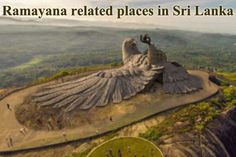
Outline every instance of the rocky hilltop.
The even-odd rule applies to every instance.
[[[135,124],[127,126],[122,129],[103,136],[98,138],[92,139],[83,143],[76,142],[67,144],[59,147],[53,147],[38,151],[33,151],[10,155],[8,156],[21,157],[41,156],[46,157],[52,156],[73,157],[85,157],[96,146],[114,137],[125,136],[139,136],[150,140],[158,146],[166,157],[235,157],[236,153],[235,149],[236,145],[236,138],[235,134],[236,128],[236,90],[234,76],[228,73],[216,78],[221,78],[221,80],[218,79],[220,86],[220,90],[218,94],[209,99],[202,102],[167,111]]]
[[[187,133],[180,134],[167,138],[163,138],[162,141],[161,147],[163,151],[167,156],[172,157],[201,157],[232,157],[236,156],[236,150],[235,152],[236,142],[236,137],[235,133],[236,129],[236,120],[235,116],[236,112],[236,108],[235,108],[225,113],[223,113],[207,125],[203,132],[195,132],[195,131]]]
[[[112,134],[112,137],[117,136],[141,136],[155,143],[162,151],[165,157],[235,157],[236,153],[235,149],[236,145],[236,116],[236,88],[231,76],[225,75],[227,79],[223,76],[219,77],[223,80],[218,80],[221,85],[221,90],[217,95],[205,101],[163,113],[141,122],[127,127],[117,132]],[[92,145],[106,141],[107,135],[106,138],[102,138],[79,146],[76,150],[78,156],[82,157],[85,152],[80,150],[93,147]]]

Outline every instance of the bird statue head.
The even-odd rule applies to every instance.
[[[125,63],[128,58],[133,55],[137,54],[141,54],[142,53],[138,50],[137,45],[137,43],[135,39],[131,38],[126,38],[128,39],[125,39],[123,43],[122,48],[123,62]]]

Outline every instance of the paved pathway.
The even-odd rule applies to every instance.
[[[24,127],[16,120],[14,112],[14,108],[18,105],[22,104],[25,98],[42,86],[43,85],[38,85],[31,87],[22,90],[12,94],[0,101],[0,151],[19,149],[25,148],[36,147],[49,144],[60,143],[66,140],[65,139],[62,132],[66,132],[67,136],[67,140],[71,140],[83,138],[92,136],[118,128],[125,126],[133,122],[141,120],[146,117],[183,105],[203,100],[213,95],[218,91],[218,87],[214,84],[208,81],[208,74],[204,72],[200,71],[190,71],[193,75],[197,75],[202,79],[203,83],[203,89],[198,92],[181,96],[176,95],[172,96],[167,95],[158,98],[151,102],[148,100],[142,101],[146,104],[140,104],[128,113],[122,113],[119,117],[119,114],[112,123],[104,123],[104,119],[99,119],[93,123],[87,124],[77,128],[68,130],[52,131],[40,131],[32,130],[28,129],[25,137],[21,132],[20,134],[20,129]],[[8,147],[7,142],[9,138],[13,138],[13,147]],[[8,110],[6,105],[8,102],[11,106],[12,110]],[[154,93],[150,96],[157,96],[159,95]]]

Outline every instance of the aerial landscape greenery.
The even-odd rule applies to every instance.
[[[36,80],[52,76],[56,73],[63,74],[63,71],[94,65],[105,64],[111,64],[116,65],[121,63],[121,44],[124,38],[129,37],[133,37],[139,40],[139,35],[143,33],[147,33],[151,35],[157,47],[166,52],[170,60],[174,60],[182,64],[188,68],[204,68],[216,70],[220,72],[235,72],[236,68],[235,62],[236,58],[236,36],[225,34],[210,34],[204,33],[173,30],[153,29],[127,29],[121,28],[89,27],[69,27],[26,25],[10,25],[8,26],[0,26],[0,81],[0,88],[6,88],[14,86],[19,86],[26,85]],[[138,45],[144,52],[146,50],[146,46],[139,42]]]
[[[163,120],[157,124],[153,124],[140,132],[132,131],[136,133],[136,136],[149,140],[158,146],[164,143],[163,137],[191,133],[202,135],[210,123],[223,114],[235,108],[236,104],[236,66],[235,62],[236,58],[236,35],[222,34],[215,34],[175,30],[153,29],[126,29],[122,28],[88,27],[68,27],[50,26],[28,25],[11,25],[7,26],[0,26],[0,97],[3,89],[8,88],[39,84],[62,78],[67,79],[63,76],[79,74],[79,78],[95,71],[119,67],[122,65],[121,58],[121,44],[125,37],[132,37],[139,40],[139,34],[149,33],[157,47],[167,53],[169,59],[182,64],[188,69],[202,69],[210,71],[214,71],[214,75],[220,83],[219,85],[220,91],[212,97],[199,103],[181,107],[166,112]],[[86,143],[84,147],[65,148],[62,156],[73,157],[85,157],[92,150],[102,143],[116,137],[124,135],[134,135],[126,130],[118,130],[105,135],[99,139],[94,143]],[[145,53],[147,47],[138,40],[138,47]],[[136,124],[137,126],[141,126],[144,121]],[[162,114],[149,118],[154,119]],[[46,153],[53,153],[53,149]],[[140,150],[140,147],[135,148]],[[126,128],[133,128],[131,126]]]

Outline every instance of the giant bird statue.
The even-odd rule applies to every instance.
[[[122,47],[123,66],[119,68],[115,69],[100,71],[83,78],[67,82],[54,85],[50,85],[45,87],[33,96],[33,101],[41,107],[48,106],[54,108],[62,108],[66,113],[77,109],[86,110],[92,107],[98,107],[105,106],[112,103],[118,103],[123,100],[128,99],[145,90],[152,87],[152,84],[158,81],[163,84],[163,89],[166,93],[173,94],[182,94],[196,91],[200,89],[201,85],[197,78],[190,75],[183,67],[176,63],[168,62],[166,56],[162,51],[157,49],[151,42],[151,38],[147,35],[139,37],[142,42],[148,44],[148,50],[147,54],[144,54],[138,50],[135,39],[129,38],[124,40]]]

